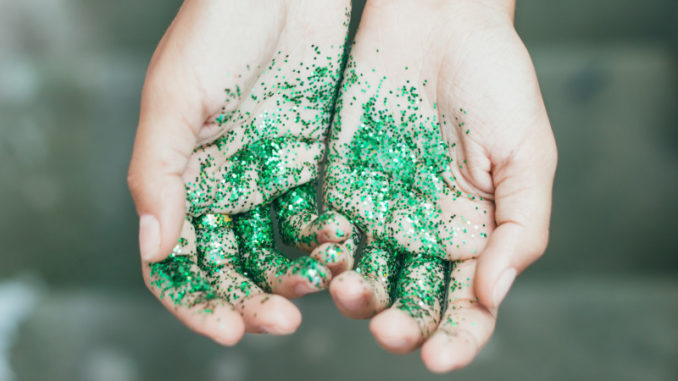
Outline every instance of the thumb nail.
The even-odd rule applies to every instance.
[[[516,277],[517,273],[516,269],[512,268],[509,268],[502,273],[495,284],[493,292],[493,298],[494,306],[497,307],[499,306],[505,297],[509,290]]]
[[[139,226],[139,245],[142,259],[147,262],[153,261],[159,248],[160,240],[160,229],[158,221],[153,215],[144,215],[140,217]]]

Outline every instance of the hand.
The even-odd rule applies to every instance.
[[[339,309],[348,316],[365,318],[380,312],[369,325],[376,338],[386,349],[400,353],[414,350],[425,341],[421,357],[430,369],[441,372],[464,366],[472,360],[493,331],[497,309],[517,274],[544,253],[547,241],[553,177],[556,163],[556,148],[532,63],[512,24],[513,6],[512,1],[481,1],[421,2],[372,0],[367,3],[344,78],[329,146],[329,160],[324,187],[325,202],[333,209],[349,217],[367,235],[367,245],[355,272],[346,272],[332,281],[330,290]],[[446,293],[448,306],[440,315]],[[451,277],[445,285],[446,272]]]
[[[282,292],[290,296],[308,291],[295,290],[297,282],[277,279],[288,274],[288,266],[276,266],[272,274],[237,273],[258,257],[286,263],[271,247],[252,246],[252,242],[240,239],[238,247],[232,229],[245,231],[247,227],[271,228],[266,209],[256,208],[273,200],[298,185],[308,183],[316,177],[334,102],[335,90],[339,80],[348,19],[348,1],[281,1],[261,3],[193,0],[185,2],[157,49],[150,64],[142,96],[141,114],[128,180],[140,218],[140,244],[147,286],[188,326],[223,343],[233,344],[242,336],[243,330],[287,333],[294,330],[299,321],[298,312],[292,304],[282,298],[259,296],[266,304],[243,301],[252,299],[228,296],[234,280],[258,284],[268,290]],[[324,243],[344,242],[352,235],[349,223],[334,215],[317,217],[307,207],[298,213],[286,212],[299,246],[311,251]],[[180,284],[168,291],[162,277],[178,277],[188,268],[187,279],[208,283],[188,289],[192,295],[176,298],[187,290]],[[150,268],[148,262],[162,260],[173,251],[172,257]],[[317,288],[323,285],[314,277],[307,286]],[[233,224],[223,215],[250,214],[234,218]],[[317,274],[328,274],[332,269],[317,268]],[[261,293],[249,285],[249,296]],[[280,213],[290,204],[283,202],[278,209]],[[232,256],[239,251],[242,257],[236,261]],[[283,286],[273,284],[274,277]],[[265,319],[278,325],[266,325]]]

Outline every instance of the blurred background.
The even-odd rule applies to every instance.
[[[177,0],[0,0],[0,380],[316,380],[367,379],[371,380],[498,379],[547,380],[678,380],[678,141],[678,3],[674,0],[518,1],[516,24],[534,59],[560,151],[559,167],[555,185],[551,243],[546,255],[520,277],[501,310],[495,336],[470,368],[440,377],[427,372],[416,354],[400,357],[387,354],[373,340],[364,321],[352,321],[339,315],[326,292],[297,301],[305,319],[298,333],[289,337],[248,336],[236,348],[223,348],[188,331],[147,292],[140,277],[137,243],[137,220],[125,181],[137,118],[140,93],[146,67],[155,46],[182,2]],[[353,12],[359,14],[363,2],[356,1]]]

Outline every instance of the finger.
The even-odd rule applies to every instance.
[[[333,211],[327,211],[320,216],[316,214],[318,210],[315,183],[308,183],[292,189],[281,196],[274,201],[274,209],[278,217],[279,229],[283,242],[306,251],[312,251],[310,257],[318,260],[328,268],[335,275],[352,268],[355,244],[353,234],[353,228],[346,218]]]
[[[237,239],[244,273],[264,290],[292,298],[326,288],[331,278],[331,271],[314,259],[309,257],[300,257],[293,262],[274,249],[273,232],[273,222],[270,215],[271,209],[270,204],[255,208],[248,212],[235,217],[235,232]]]
[[[343,244],[326,243],[317,247],[309,256],[325,266],[331,271],[333,277],[353,268],[353,251]]]
[[[195,332],[209,338],[222,345],[232,346],[239,342],[245,331],[245,325],[242,318],[238,312],[234,311],[233,306],[220,300],[213,291],[192,291],[198,293],[208,293],[200,296],[193,295],[188,297],[195,299],[196,303],[190,303],[185,305],[177,304],[176,297],[179,291],[172,297],[159,290],[157,282],[160,277],[172,278],[167,274],[160,276],[161,269],[151,270],[149,266],[153,266],[157,263],[143,263],[143,274],[147,286],[166,308],[189,328]],[[178,267],[185,266],[168,257],[163,262],[174,271]],[[185,269],[180,272],[198,274],[195,270]],[[190,290],[190,286],[185,286]],[[207,281],[206,277],[202,279]]]
[[[328,243],[342,243],[348,239],[352,232],[352,225],[344,216],[332,211],[328,211],[319,216],[317,215],[318,211],[315,182],[311,182],[292,189],[279,197],[274,202],[275,211],[278,217],[281,237],[284,243],[294,246],[305,251],[313,251],[319,244]]]
[[[169,255],[179,236],[183,224],[185,191],[183,182],[181,177],[195,144],[197,132],[206,118],[197,100],[202,98],[189,86],[184,87],[174,81],[161,81],[158,76],[149,72],[142,95],[141,111],[128,177],[128,184],[140,219],[139,228],[139,241],[142,258],[146,261],[158,261]]]
[[[516,275],[540,257],[544,252],[548,242],[553,180],[556,162],[555,145],[549,128],[546,137],[537,137],[537,141],[526,141],[524,146],[510,159],[496,166],[493,172],[493,179],[496,187],[495,196],[496,211],[495,216],[497,227],[488,240],[487,245],[478,261],[478,273],[475,281],[478,297],[483,304],[491,308],[497,308],[506,295]]]
[[[496,310],[491,311],[477,301],[473,288],[472,280],[475,274],[476,266],[475,259],[461,262],[455,262],[452,268],[448,289],[447,306],[439,326],[429,340],[424,344],[421,354],[424,364],[432,371],[441,373],[464,367],[472,361],[491,336],[494,330],[496,319]]]
[[[342,243],[324,243],[317,247],[311,252],[310,257],[316,259],[326,266],[332,272],[332,276],[334,277],[344,272],[352,269],[354,264],[354,259],[360,240],[360,234],[357,228],[352,227],[350,235],[343,233],[339,234],[337,229],[335,236],[345,239]],[[333,213],[335,212],[329,211],[325,213]]]
[[[239,151],[218,167],[208,163],[201,172],[187,182],[187,208],[192,215],[199,215],[207,212],[221,214],[237,214],[267,202],[296,186],[308,182],[317,177],[319,164],[324,152],[324,144],[320,142],[304,142],[293,138],[285,137],[266,140],[260,140]]]
[[[402,266],[394,293],[395,301],[391,307],[373,318],[370,324],[370,329],[378,343],[388,351],[402,354],[410,352],[419,347],[435,328],[440,320],[445,288],[445,272],[446,264],[441,258],[412,255],[403,255]]]
[[[242,315],[247,332],[264,332],[274,334],[288,334],[294,332],[300,323],[301,319],[300,313],[294,305],[283,298],[273,295],[268,295],[252,281],[243,275],[232,221],[229,216],[208,214],[195,219],[197,238],[198,262],[211,281],[214,289],[221,298],[233,306],[235,310]]]
[[[233,307],[242,317],[245,324],[245,331],[251,333],[265,333],[277,335],[287,335],[295,332],[301,322],[301,314],[297,307],[287,299],[279,295],[272,295],[263,291],[246,276],[231,267],[226,267],[217,274],[218,293],[225,299],[233,300]]]
[[[241,314],[245,324],[245,331],[252,333],[266,333],[278,335],[286,335],[295,332],[301,322],[301,313],[295,305],[282,296],[266,293],[246,276],[236,269],[227,265],[216,273],[216,288],[218,293],[222,298],[231,302],[235,311]]]
[[[335,278],[330,285],[330,293],[338,309],[345,315],[351,318],[362,319],[371,317],[385,308],[390,304],[390,297],[395,277],[398,272],[398,254],[383,243],[373,241],[366,244],[360,260],[355,271],[347,271]]]
[[[220,299],[209,278],[196,264],[195,234],[192,226],[188,221],[183,225],[182,237],[170,256],[161,262],[152,263],[142,262],[142,272],[146,285],[168,310],[192,330],[202,335],[206,336],[223,345],[234,345],[240,340],[245,330],[243,320],[238,313],[234,311],[232,306]]]

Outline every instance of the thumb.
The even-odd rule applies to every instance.
[[[191,92],[162,82],[147,79],[142,95],[140,117],[128,177],[128,183],[139,217],[139,245],[143,261],[159,261],[168,256],[179,239],[185,213],[185,190],[182,175],[196,143],[197,132],[205,120],[199,102],[200,98]]]
[[[497,227],[490,236],[487,245],[478,259],[475,287],[480,302],[489,308],[497,308],[508,292],[516,276],[541,256],[546,249],[548,238],[553,182],[556,164],[556,149],[552,134],[549,129],[539,140],[525,141],[511,157],[493,168],[493,178],[495,185],[495,216]]]

